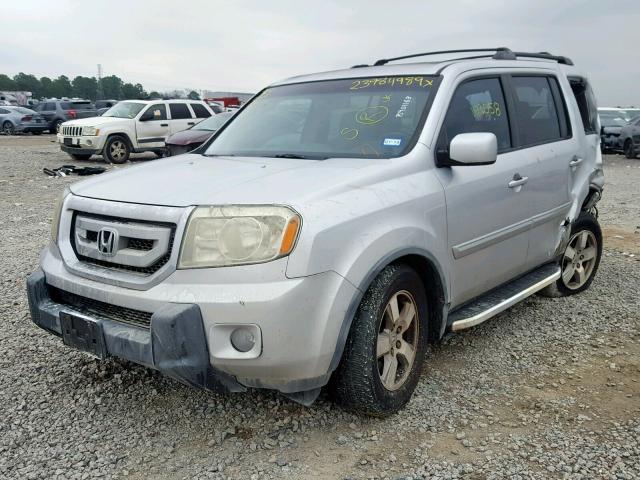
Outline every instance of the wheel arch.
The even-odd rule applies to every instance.
[[[115,136],[119,136],[124,138],[127,142],[129,146],[129,147],[132,151],[134,147],[130,137],[127,133],[120,131],[115,131],[117,132],[112,132],[108,134],[105,140],[105,149],[109,139]]]
[[[445,275],[440,262],[429,251],[418,248],[404,248],[391,253],[384,257],[371,268],[358,287],[358,294],[352,300],[346,312],[330,365],[329,371],[332,372],[337,368],[343,353],[351,326],[359,305],[365,293],[379,273],[389,265],[399,263],[408,265],[416,271],[425,285],[425,291],[429,304],[429,343],[435,343],[444,335],[447,321],[449,293]]]

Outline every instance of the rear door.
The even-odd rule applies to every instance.
[[[536,163],[529,173],[528,190],[533,210],[527,262],[530,268],[534,268],[554,259],[559,244],[562,227],[571,207],[570,187],[572,180],[573,170],[579,168],[580,158],[579,147],[571,131],[567,106],[561,91],[556,75],[524,74],[510,77],[515,107],[518,149]]]
[[[166,104],[161,103],[151,105],[141,113],[138,121],[136,121],[136,127],[137,141],[140,148],[149,148],[164,147],[164,143],[170,132],[169,122],[167,116],[167,111]]]
[[[186,102],[174,103],[173,102],[168,104],[170,113],[170,122],[169,120],[171,134],[173,134],[187,129],[196,124],[196,121],[193,117],[193,115]]]
[[[448,242],[452,267],[452,307],[457,306],[523,273],[526,269],[528,238],[527,223],[531,214],[530,202],[526,180],[535,164],[529,157],[514,149],[512,112],[505,98],[505,76],[495,75],[481,78],[473,77],[463,78],[456,88],[438,137],[437,150],[447,149],[450,142],[457,134],[477,132],[495,133],[498,141],[498,155],[496,163],[490,165],[439,167],[437,173],[444,188],[447,208]]]

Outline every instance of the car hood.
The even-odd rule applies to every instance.
[[[95,116],[79,119],[71,120],[64,123],[67,126],[92,126],[99,127],[117,123],[130,122],[134,120],[132,119],[112,117]]]
[[[205,141],[212,135],[216,132],[215,131],[205,130],[201,130],[189,129],[177,133],[168,137],[165,143],[175,145],[186,145],[194,143],[201,143]]]
[[[317,161],[309,160],[242,157],[208,157],[198,154],[185,154],[113,171],[71,185],[71,192],[77,195],[91,198],[132,203],[183,207],[193,205],[220,204],[295,204],[307,197],[322,195],[338,188],[347,188],[347,179],[354,180],[353,171],[370,168],[385,160],[367,160],[343,158]]]

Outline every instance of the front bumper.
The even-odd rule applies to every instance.
[[[228,375],[214,370],[209,363],[209,358],[200,311],[197,305],[181,304],[183,305],[169,304],[164,308],[155,312],[153,316],[153,327],[149,330],[142,329],[101,318],[92,318],[102,330],[107,354],[124,358],[143,365],[154,368],[169,376],[189,385],[217,392],[227,392],[244,391],[244,387]],[[27,292],[32,319],[36,325],[58,336],[62,335],[60,312],[67,310],[64,306],[56,303],[50,297],[43,270],[38,270],[30,275],[27,280]]]
[[[107,353],[162,370],[150,355],[153,350],[151,341],[160,315],[168,309],[192,307],[198,312],[209,365],[241,386],[274,389],[287,394],[317,389],[328,381],[343,322],[353,298],[359,295],[359,290],[334,271],[290,280],[285,276],[287,258],[263,264],[211,269],[176,270],[161,282],[145,290],[136,290],[81,277],[67,270],[57,248],[52,245],[44,251],[41,259],[46,293],[30,294],[33,298],[32,315],[37,324],[54,333],[60,332],[59,312],[68,306],[53,302],[47,292],[49,286],[111,305],[152,313],[149,329],[106,321],[105,335],[114,331],[113,341],[107,340]],[[257,325],[261,333],[261,350],[256,357],[229,354],[229,350],[221,347],[221,338],[229,346],[225,335],[232,326]],[[130,348],[123,343],[132,343]]]
[[[105,142],[105,138],[103,135],[97,136],[71,136],[58,133],[57,136],[57,140],[60,145],[61,149],[67,153],[86,154],[96,154],[102,151]],[[71,145],[65,145],[64,140],[66,138],[71,138]]]

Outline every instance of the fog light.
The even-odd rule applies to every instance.
[[[255,345],[256,340],[254,335],[252,331],[246,328],[241,327],[235,329],[231,334],[230,338],[232,346],[238,351],[243,353],[251,350]]]
[[[92,144],[92,140],[87,140],[86,143],[87,145],[91,146]]]

